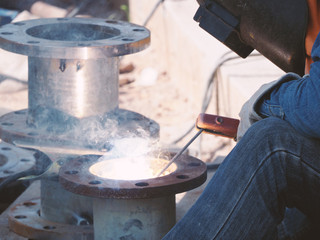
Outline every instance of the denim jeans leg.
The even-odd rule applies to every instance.
[[[286,207],[296,207],[313,221],[320,223],[320,141],[303,137],[298,133],[286,122],[280,119],[270,117],[254,124],[226,158],[198,200],[187,213],[163,239],[178,240],[184,240],[241,239],[277,239],[277,226],[283,219]]]

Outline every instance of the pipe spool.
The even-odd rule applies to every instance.
[[[50,18],[24,21],[12,23],[0,27],[0,47],[8,51],[28,56],[28,99],[28,109],[7,114],[0,118],[0,137],[6,141],[11,142],[15,139],[22,139],[34,142],[38,139],[44,140],[48,138],[48,142],[59,141],[63,142],[67,139],[73,144],[79,144],[86,141],[86,136],[81,131],[91,124],[93,129],[101,129],[93,134],[104,139],[108,137],[116,137],[126,131],[141,128],[152,137],[158,138],[159,127],[157,123],[137,113],[118,108],[118,90],[119,56],[133,53],[143,50],[150,44],[150,33],[146,28],[127,22],[111,20],[88,18]],[[119,131],[106,132],[109,128]],[[81,145],[88,145],[87,142]]]
[[[133,53],[143,50],[150,44],[150,33],[146,28],[130,23],[120,21],[89,18],[49,18],[17,22],[5,25],[0,27],[0,47],[8,51],[28,56],[28,68],[29,72],[28,81],[28,109],[12,112],[0,117],[0,138],[5,141],[14,144],[17,140],[21,145],[40,146],[44,149],[48,146],[54,149],[64,146],[57,153],[56,159],[68,161],[69,157],[63,150],[69,147],[74,149],[75,147],[108,151],[112,148],[112,141],[129,135],[137,137],[142,136],[157,140],[159,136],[159,125],[154,121],[138,113],[118,108],[118,90],[119,56]],[[92,215],[91,199],[64,190],[59,184],[56,175],[41,180],[41,200],[34,204],[25,204],[19,209],[31,213],[30,219],[25,215],[17,214],[13,209],[10,221],[10,226],[12,230],[23,236],[34,239],[80,239],[78,235],[74,233],[74,216],[81,216],[84,212],[88,215]],[[78,226],[77,232],[81,233],[81,239],[92,239],[92,228],[85,226]],[[45,222],[49,220],[50,224],[36,225],[38,221]],[[56,196],[65,196],[59,201],[55,201]],[[26,218],[30,221],[26,224],[22,223]],[[58,229],[63,229],[63,236]],[[59,225],[63,227],[47,227]],[[73,207],[73,211],[66,211]],[[21,218],[16,216],[26,216]]]
[[[107,174],[106,176],[98,174],[92,169],[95,166],[100,169],[111,169],[112,161],[120,162],[123,159],[107,159],[100,162],[100,156],[91,155],[78,157],[68,162],[60,168],[59,176],[60,182],[65,189],[74,193],[92,198],[93,204],[94,239],[125,239],[130,236],[130,239],[159,239],[167,233],[172,228],[176,221],[175,208],[175,194],[193,189],[205,182],[206,178],[206,165],[201,161],[193,157],[183,154],[175,164],[177,166],[164,176],[145,179],[124,180],[118,179],[113,179]],[[169,161],[163,159],[162,168]],[[165,159],[170,159],[174,154],[170,154]],[[159,167],[156,167],[154,174],[158,173]]]

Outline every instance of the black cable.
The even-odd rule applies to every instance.
[[[227,56],[234,52],[230,51],[228,51],[228,52],[221,56],[214,68],[207,81],[206,87],[204,92],[203,97],[201,109],[201,113],[202,113],[206,112],[209,106],[212,99],[213,93],[212,89],[215,81],[218,70],[226,63],[233,60],[240,59],[241,57],[237,55],[235,56]],[[189,134],[195,127],[193,124],[185,133],[171,143],[172,144],[176,144],[179,142]],[[216,170],[220,165],[220,163],[206,163],[208,171],[209,170]],[[254,53],[250,55],[249,56],[249,57],[260,56],[262,55],[259,53]],[[201,135],[200,138],[201,140]]]
[[[224,59],[225,57],[231,53],[232,53],[232,51],[228,51],[228,52],[221,56],[221,57],[218,61],[218,62],[213,69],[212,73],[211,73],[209,78],[208,78],[204,94],[203,95],[202,105],[201,108],[201,112],[205,112],[208,108],[209,105],[212,98],[212,88],[215,78],[215,76],[219,68],[228,61],[240,58],[239,56],[227,57],[229,58]],[[171,143],[172,144],[176,144],[182,140],[185,137],[193,130],[195,126],[193,124],[186,132]]]
[[[0,191],[2,190],[10,184],[14,182],[23,177],[29,176],[32,175],[39,175],[46,171],[48,167],[51,163],[52,162],[48,156],[42,152],[35,150],[35,153],[33,154],[36,160],[36,163],[34,167],[30,169],[14,174],[6,178],[2,181],[0,183]],[[28,150],[33,150],[34,152],[34,149],[30,149]]]
[[[155,5],[147,17],[143,24],[143,26],[146,26],[154,14],[158,8],[165,0],[159,0]]]

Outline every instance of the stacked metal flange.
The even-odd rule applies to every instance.
[[[118,108],[118,84],[119,56],[134,53],[142,50],[148,46],[150,41],[150,33],[146,28],[126,22],[100,19],[76,18],[58,18],[54,19],[41,19],[18,22],[0,27],[0,47],[11,52],[27,55],[29,75],[28,80],[28,109],[10,113],[0,117],[0,138],[6,142],[27,148],[37,149],[46,153],[54,163],[48,172],[39,177],[41,181],[41,200],[31,200],[16,207],[11,211],[10,224],[12,230],[26,237],[34,239],[92,239],[93,235],[91,226],[92,210],[91,200],[65,190],[58,183],[57,172],[59,167],[74,157],[85,153],[96,152],[105,153],[112,149],[114,141],[124,137],[141,136],[157,140],[159,133],[159,127],[157,123],[137,113]]]

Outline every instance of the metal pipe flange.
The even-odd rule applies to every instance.
[[[0,44],[2,48],[8,51],[34,57],[69,59],[92,59],[119,56],[137,52],[146,48],[150,42],[150,32],[145,28],[141,26],[126,22],[120,21],[90,18],[49,18],[47,19],[40,19],[23,21],[5,25],[0,28]]]

